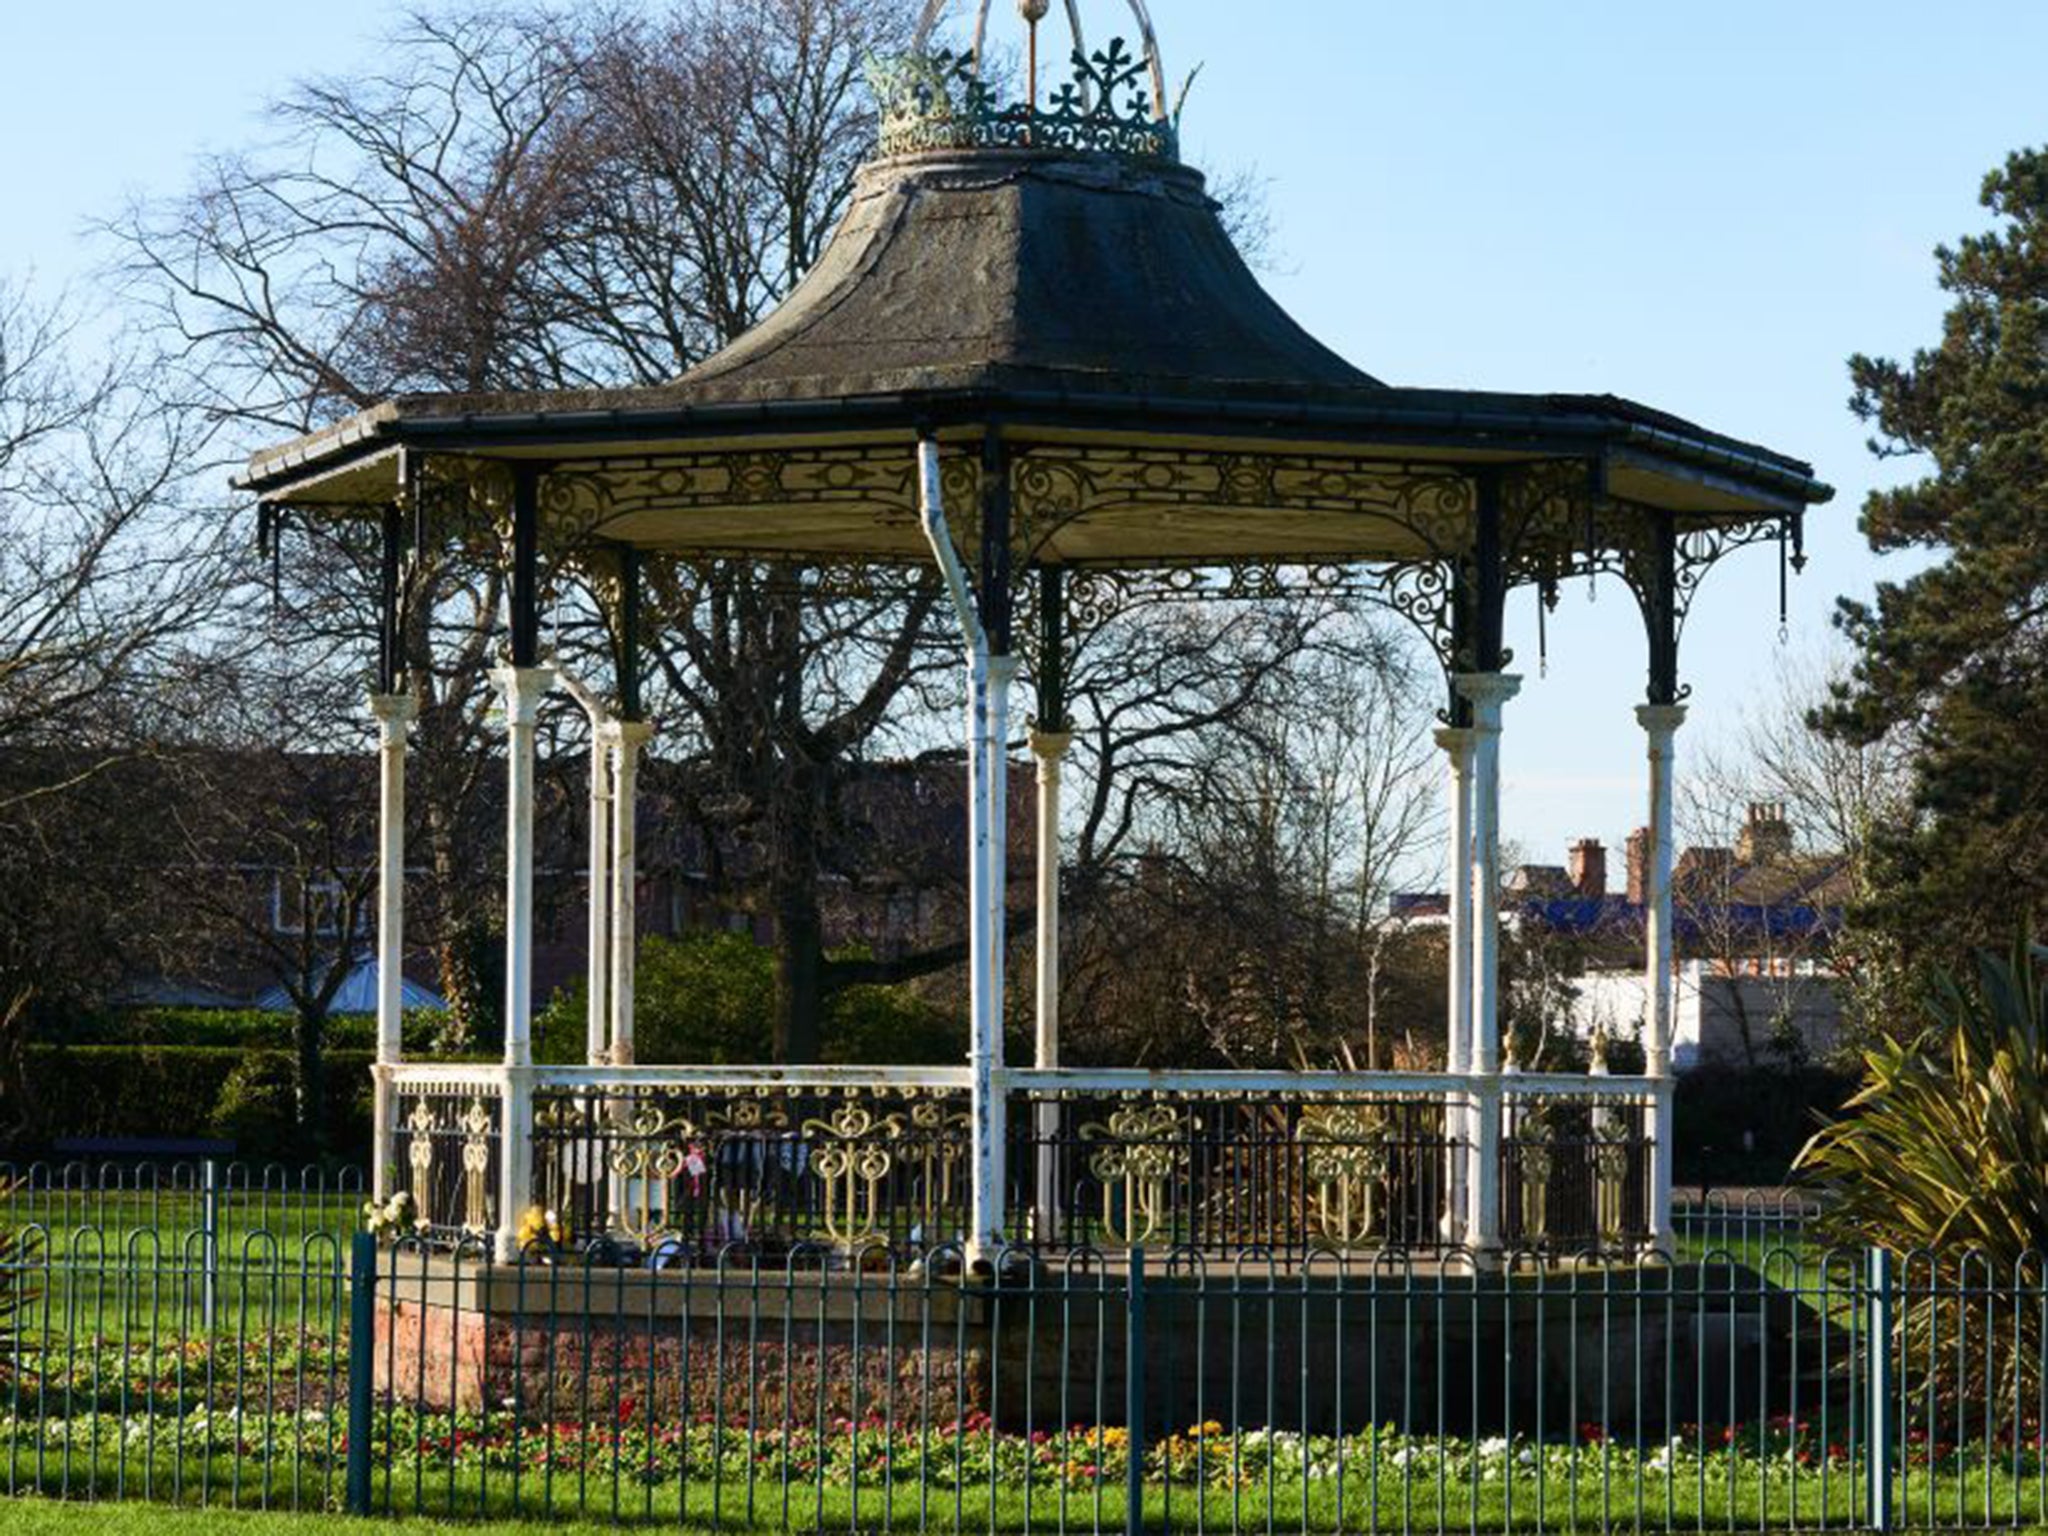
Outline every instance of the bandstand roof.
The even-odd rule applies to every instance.
[[[1398,559],[1436,552],[1459,536],[1431,531],[1463,520],[1450,487],[1484,464],[1591,464],[1604,502],[1709,525],[1784,516],[1831,494],[1805,463],[1616,397],[1413,388],[1383,383],[1315,340],[1263,290],[1232,244],[1198,173],[1175,162],[1171,130],[1143,107],[1112,116],[1114,67],[1105,65],[1081,109],[990,108],[977,97],[932,111],[932,74],[911,111],[884,101],[884,151],[861,169],[848,213],[820,261],[778,310],[732,345],[670,384],[612,391],[404,395],[253,457],[243,483],[270,502],[342,508],[390,503],[400,492],[402,450],[473,460],[543,460],[562,487],[548,505],[586,536],[663,551],[914,560],[927,556],[914,507],[913,441],[924,430],[964,449],[994,433],[1008,445],[1032,560],[1087,565],[1266,559]],[[1558,538],[1577,538],[1576,514],[1558,512]]]

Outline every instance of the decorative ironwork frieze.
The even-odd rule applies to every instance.
[[[1015,456],[1015,525],[1027,559],[1053,559],[1058,531],[1083,516],[1164,508],[1263,511],[1279,516],[1292,511],[1353,516],[1372,525],[1380,541],[1410,544],[1413,558],[1456,558],[1469,546],[1476,502],[1471,476],[1458,470],[1333,454],[1194,450],[1065,444],[1033,446]],[[1244,525],[1247,546],[1259,536],[1256,521]],[[1246,560],[1257,564],[1258,554],[1248,548]]]
[[[1179,602],[1313,600],[1372,603],[1413,624],[1447,672],[1457,670],[1452,565],[1431,559],[1382,564],[1239,562],[1227,565],[1113,569],[1088,567],[1070,568],[1066,586],[1067,620],[1077,630],[1091,629],[1129,611],[1153,604]]]

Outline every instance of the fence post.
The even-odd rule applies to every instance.
[[[210,1336],[215,1327],[219,1265],[220,1221],[220,1201],[219,1160],[209,1155],[203,1159],[201,1174],[201,1213],[202,1257],[201,1296],[202,1326]]]
[[[1130,1248],[1126,1300],[1126,1396],[1125,1412],[1127,1436],[1126,1515],[1125,1529],[1128,1534],[1143,1531],[1143,1479],[1145,1448],[1146,1301],[1145,1290],[1146,1259],[1142,1245]]]
[[[1867,1250],[1865,1341],[1866,1377],[1866,1523],[1871,1530],[1883,1531],[1893,1529],[1893,1371],[1894,1303],[1891,1256],[1884,1248],[1874,1247]]]
[[[345,1509],[352,1515],[367,1516],[372,1513],[373,1382],[377,1253],[377,1238],[370,1232],[357,1232],[352,1240],[349,1281],[348,1388],[345,1489]]]

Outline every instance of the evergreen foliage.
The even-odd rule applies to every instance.
[[[1860,919],[1893,941],[1901,966],[1951,964],[1975,947],[2005,942],[2016,911],[2033,909],[2048,890],[2048,423],[2048,149],[2018,151],[1984,180],[1980,201],[1998,221],[1992,229],[1936,251],[1941,287],[1952,297],[1939,341],[1903,362],[1859,355],[1851,360],[1854,412],[1873,429],[1870,447],[1880,458],[1915,457],[1929,472],[1866,498],[1860,525],[1873,551],[1922,556],[1914,574],[1880,584],[1872,602],[1842,600],[1837,623],[1858,649],[1856,668],[1815,722],[1840,740],[1865,744],[1901,732],[1913,752],[1913,814],[1872,831],[1872,884]]]

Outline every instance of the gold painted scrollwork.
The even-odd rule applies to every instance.
[[[1592,1153],[1595,1177],[1597,1230],[1602,1244],[1610,1246],[1619,1244],[1626,1231],[1626,1187],[1630,1158],[1629,1136],[1626,1128],[1612,1113],[1600,1113],[1596,1118]]]
[[[650,1243],[673,1232],[672,1199],[674,1182],[687,1167],[689,1144],[703,1134],[696,1122],[686,1115],[668,1113],[660,1104],[639,1105],[609,1151],[608,1164],[614,1179],[614,1220],[625,1235],[641,1243]]]
[[[1103,1183],[1103,1228],[1116,1243],[1131,1246],[1147,1241],[1170,1222],[1170,1183],[1175,1174],[1185,1169],[1188,1159],[1187,1134],[1200,1123],[1168,1103],[1123,1104],[1104,1120],[1081,1126],[1081,1139],[1104,1143],[1089,1159],[1090,1172]]]
[[[1547,1198],[1554,1162],[1551,1128],[1543,1112],[1538,1110],[1528,1112],[1518,1132],[1520,1186],[1519,1197],[1522,1237],[1525,1242],[1540,1242],[1547,1234]]]
[[[814,1141],[809,1165],[824,1186],[823,1220],[827,1234],[842,1247],[852,1248],[882,1237],[880,1188],[896,1163],[892,1144],[903,1136],[904,1124],[901,1115],[881,1115],[862,1103],[848,1100],[824,1118],[807,1120],[802,1128]]]
[[[490,1231],[489,1171],[496,1121],[491,1109],[482,1098],[473,1098],[461,1122],[464,1138],[462,1146],[462,1165],[464,1172],[464,1229],[479,1234]]]
[[[1296,1136],[1305,1148],[1305,1176],[1316,1189],[1310,1216],[1320,1237],[1343,1247],[1377,1246],[1385,1237],[1382,1229],[1385,1188],[1392,1162],[1385,1114],[1374,1105],[1340,1104],[1312,1104],[1303,1108]]]
[[[956,1204],[956,1188],[966,1155],[971,1116],[935,1094],[927,1097],[911,1097],[907,1113],[906,1137],[914,1138],[919,1214],[928,1234]]]
[[[412,1192],[418,1219],[429,1220],[428,1199],[432,1188],[431,1179],[435,1154],[434,1137],[436,1122],[430,1100],[423,1097],[417,1099],[405,1123],[409,1136],[408,1159],[412,1173]]]

